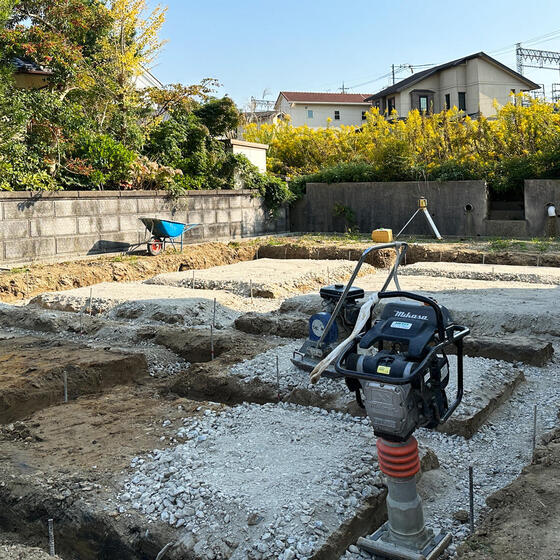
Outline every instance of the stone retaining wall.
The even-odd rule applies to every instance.
[[[191,223],[199,223],[203,225],[185,235],[185,243],[215,240],[226,240],[287,231],[286,210],[281,210],[276,219],[269,218],[261,198],[253,198],[252,191],[242,190],[225,191],[190,191],[187,196],[172,200],[163,191],[74,191],[33,193],[29,192],[0,192],[0,262],[11,263],[104,253],[125,250],[130,244],[142,242],[147,236],[147,231],[138,218],[146,216]]]

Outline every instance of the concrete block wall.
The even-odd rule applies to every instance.
[[[305,197],[291,209],[291,231],[312,232],[344,232],[345,219],[334,214],[336,203],[345,206],[354,212],[357,226],[361,232],[368,232],[378,228],[392,228],[394,235],[406,224],[418,207],[418,198],[425,197],[428,201],[428,209],[442,235],[457,236],[485,235],[485,224],[488,202],[486,184],[482,181],[456,181],[452,182],[399,182],[377,183],[373,182],[328,184],[308,183]],[[418,214],[405,231],[405,234],[424,235],[432,235],[424,216]]]
[[[78,256],[125,250],[129,244],[141,243],[149,235],[138,217],[153,217],[188,223],[199,223],[203,225],[185,235],[185,243],[215,240],[226,240],[287,231],[287,211],[283,208],[273,220],[259,198],[253,198],[252,191],[242,190],[225,191],[191,191],[184,197],[170,199],[164,191],[71,191],[35,193],[27,192],[0,192],[0,263],[15,263]]]

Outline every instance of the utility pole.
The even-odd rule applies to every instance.
[[[395,82],[395,65],[393,64],[391,65],[392,69],[392,83],[394,86]]]

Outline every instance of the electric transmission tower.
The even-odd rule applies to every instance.
[[[532,68],[545,69],[560,70],[560,52],[531,49],[522,48],[521,43],[516,43],[516,49],[517,69],[518,73],[523,74],[524,68]],[[534,64],[527,64],[523,61],[527,61]],[[554,64],[554,66],[548,66],[545,64]]]
[[[516,43],[516,53],[517,69],[518,73],[523,74],[525,68],[547,69],[560,71],[560,52],[535,49],[522,48],[521,43]],[[560,84],[552,83],[552,101],[556,103],[559,99]],[[544,98],[544,85],[542,85],[542,93],[538,90],[531,95],[537,98]]]

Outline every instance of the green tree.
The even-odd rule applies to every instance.
[[[194,110],[193,112],[208,129],[211,135],[215,137],[225,135],[229,132],[234,130],[240,125],[240,113],[232,100],[227,96],[220,99],[211,99]]]

